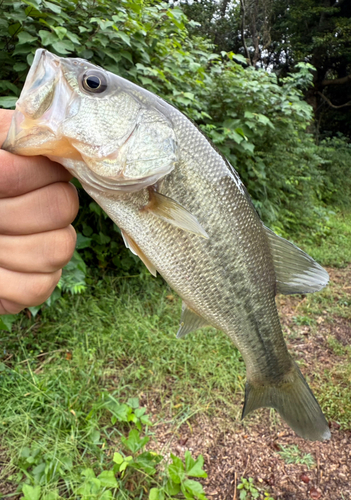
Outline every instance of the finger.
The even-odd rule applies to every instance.
[[[17,314],[27,306],[23,305],[22,305],[12,301],[9,301],[5,299],[0,299],[0,315],[9,314]]]
[[[2,301],[7,301],[14,302],[17,304],[23,304],[23,307],[39,305],[43,303],[51,294],[55,288],[61,276],[62,271],[60,270],[53,273],[22,273],[11,271],[0,267],[0,297]]]
[[[0,146],[2,145],[7,135],[8,130],[10,126],[10,125],[14,111],[10,110],[5,110],[1,109],[0,112]]]
[[[45,232],[66,227],[73,221],[77,214],[79,206],[77,190],[71,183],[56,183],[17,197],[4,199],[0,199],[0,234],[17,235],[21,235]]]
[[[14,197],[40,188],[50,184],[62,181],[67,183],[73,176],[63,167],[57,163],[53,162],[47,158],[42,156],[28,157],[15,155],[0,149],[0,198]]]
[[[76,241],[76,234],[73,226],[48,232],[21,236],[16,236],[0,235],[0,267],[18,272],[33,273],[50,273],[58,270],[65,266],[70,260],[74,252]]]

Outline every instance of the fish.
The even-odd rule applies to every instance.
[[[187,117],[158,96],[127,80],[82,59],[59,57],[44,49],[38,49],[22,90],[3,149],[18,155],[44,155],[61,164],[77,178],[85,190],[120,228],[125,245],[138,256],[153,275],[160,274],[182,299],[182,311],[177,338],[182,337],[204,326],[211,326],[226,333],[240,352],[246,365],[245,400],[241,418],[261,407],[273,407],[298,435],[309,440],[327,440],[331,436],[328,424],[317,401],[285,343],[275,301],[276,294],[310,293],[321,290],[329,281],[328,273],[306,253],[263,225],[237,172]]]

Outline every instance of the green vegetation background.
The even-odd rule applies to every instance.
[[[31,308],[33,317],[3,317],[2,322],[0,377],[0,428],[9,459],[3,476],[21,492],[25,500],[65,498],[99,499],[148,497],[155,500],[181,495],[185,498],[203,498],[202,486],[192,478],[204,477],[200,462],[196,462],[188,455],[183,462],[175,456],[160,476],[156,465],[163,458],[146,450],[147,438],[152,437],[152,428],[140,405],[141,398],[149,394],[158,398],[163,422],[169,414],[178,426],[198,412],[224,408],[234,417],[239,416],[234,394],[243,389],[244,369],[240,355],[225,336],[206,329],[183,342],[174,339],[181,305],[160,278],[152,279],[136,257],[125,249],[118,229],[98,206],[80,189],[81,210],[75,224],[78,234],[77,252],[66,269],[61,284],[47,304],[55,307]],[[161,96],[191,118],[236,168],[249,191],[255,206],[265,223],[282,235],[294,239],[323,264],[344,266],[351,261],[350,220],[341,213],[348,209],[351,191],[351,146],[341,133],[315,142],[313,134],[313,110],[303,99],[313,81],[313,67],[306,63],[296,64],[292,73],[278,79],[276,73],[252,68],[242,54],[218,50],[206,36],[199,36],[196,21],[188,19],[180,7],[170,7],[168,3],[137,0],[107,1],[103,0],[19,1],[1,0],[0,8],[0,107],[14,107],[37,47],[44,47],[59,55],[85,58],[140,85]],[[329,388],[328,398],[321,388],[319,394],[324,409],[344,427],[350,426],[350,412],[338,413],[337,394]],[[331,296],[322,292],[319,308],[333,308]],[[82,293],[87,286],[86,293],[72,297],[64,292]],[[351,399],[345,394],[344,408]]]

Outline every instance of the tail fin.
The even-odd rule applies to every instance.
[[[277,410],[281,416],[296,433],[305,439],[313,441],[320,441],[330,439],[331,435],[327,422],[316,399],[296,364],[294,363],[295,367],[293,374],[289,373],[288,380],[275,385],[266,385],[252,384],[249,379],[246,384],[245,395],[245,402],[242,415],[242,419],[249,413],[254,410],[261,407],[271,407]]]

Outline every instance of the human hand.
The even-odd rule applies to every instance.
[[[68,263],[74,251],[76,240],[76,233],[70,223],[74,220],[79,207],[77,191],[69,181],[72,177],[62,166],[44,157],[29,157],[19,156],[0,150],[0,314],[16,314],[26,307],[40,305],[51,295],[60,278],[62,267]],[[4,142],[11,120],[13,112],[0,109],[0,146]]]

